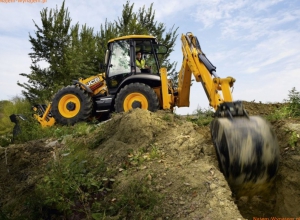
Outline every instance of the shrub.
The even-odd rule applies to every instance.
[[[194,112],[193,116],[187,116],[187,120],[191,121],[191,122],[195,123],[200,126],[205,126],[209,125],[212,120],[213,120],[213,116],[214,112],[210,109],[201,108],[197,108]]]
[[[300,92],[297,91],[295,87],[293,87],[292,90],[289,91],[288,97],[289,97],[287,101],[289,103],[288,106],[288,110],[290,111],[290,115],[291,117],[295,117],[300,116]]]

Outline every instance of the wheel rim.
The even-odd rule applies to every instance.
[[[75,116],[79,113],[81,105],[80,106],[80,101],[77,96],[76,96],[72,94],[68,94],[64,96],[60,99],[60,100],[58,104],[58,109],[61,115],[66,118],[71,118]]]
[[[148,109],[148,101],[146,97],[143,94],[139,93],[130,93],[125,99],[123,103],[123,107],[125,112],[138,107],[142,109]]]

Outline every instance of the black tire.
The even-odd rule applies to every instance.
[[[91,115],[93,107],[92,99],[86,91],[77,86],[71,85],[73,86],[68,86],[60,90],[54,97],[52,104],[51,112],[57,123],[64,125],[73,125],[78,122],[82,121],[86,121]]]
[[[123,88],[120,91],[117,95],[116,99],[115,100],[115,111],[118,112],[125,112],[130,110],[136,108],[146,109],[153,112],[157,111],[159,108],[159,103],[157,95],[151,87],[145,84],[141,83],[132,83],[128,85],[127,85]]]

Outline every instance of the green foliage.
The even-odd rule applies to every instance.
[[[288,109],[290,112],[290,116],[292,117],[296,117],[300,116],[300,92],[295,89],[297,88],[293,87],[292,90],[289,91],[288,97],[289,97],[287,101],[289,103],[288,108]]]
[[[282,107],[278,109],[277,109],[272,113],[270,115],[266,116],[266,120],[267,119],[270,121],[274,121],[283,119],[291,117],[291,112],[288,106],[289,105],[287,105]]]
[[[271,121],[272,121],[289,118],[292,117],[299,117],[300,115],[300,92],[297,91],[295,87],[293,87],[291,91],[290,89],[288,96],[288,99],[285,100],[286,103],[287,104],[282,107],[278,109],[273,113],[272,114],[267,116],[267,119]]]
[[[160,214],[161,207],[158,207],[163,198],[162,195],[152,190],[147,182],[147,176],[143,179],[138,181],[131,181],[118,198],[116,202],[110,210],[111,214],[115,212],[119,215],[120,219],[146,219],[144,220],[151,219],[156,219]]]
[[[34,195],[35,198],[30,198],[32,208],[36,211],[43,210],[40,214],[45,218],[55,218],[60,219],[61,217],[69,219],[104,219],[109,216],[113,216],[117,215],[121,218],[136,219],[155,219],[160,214],[158,206],[163,197],[160,194],[152,190],[148,182],[147,175],[142,181],[131,181],[121,192],[116,194],[112,191],[115,180],[113,177],[116,171],[107,168],[103,159],[93,156],[83,140],[76,143],[68,143],[69,147],[62,152],[55,152],[55,158],[48,167],[43,178],[37,186]],[[149,153],[155,159],[159,153],[158,147],[152,146]],[[141,158],[147,154],[144,149],[134,153],[134,159]]]
[[[86,135],[97,128],[97,126],[93,124],[82,122],[70,127],[57,125],[50,127],[42,128],[36,119],[32,117],[32,112],[30,103],[26,99],[18,97],[16,97],[11,101],[0,101],[0,146],[4,147],[9,145],[12,141],[13,137],[13,130],[15,123],[11,122],[9,116],[13,114],[25,116],[26,120],[22,120],[21,118],[17,118],[20,128],[21,132],[14,138],[13,142],[17,144],[18,143],[24,143],[31,140],[54,137],[55,138],[59,138],[63,137],[67,135],[72,135],[78,137]]]
[[[20,114],[25,116],[29,114],[30,114],[31,108],[31,107],[30,103],[23,98],[19,97],[15,97],[10,101],[0,101],[0,136],[12,132],[13,126],[14,128],[14,123],[11,122],[9,116],[13,114]]]
[[[10,101],[0,101],[0,146],[4,147],[9,145],[12,141],[13,137],[13,131],[15,124],[16,123],[11,122],[10,117],[13,114],[17,115],[21,115],[26,118],[29,118],[31,113],[31,107],[30,103],[23,98],[19,97],[15,97]],[[19,117],[17,117],[17,120],[21,123],[24,121]]]
[[[60,139],[64,137],[69,135],[73,137],[79,137],[87,135],[87,134],[95,129],[95,125],[84,122],[78,123],[73,126],[65,126],[57,125],[50,127],[42,128],[40,124],[32,117],[31,117],[21,123],[21,132],[17,137],[15,143],[23,143],[31,140],[35,140],[45,138],[55,138]]]
[[[149,154],[149,158],[152,159],[160,158],[162,155],[162,154],[158,146],[156,145],[151,145],[151,149]]]
[[[107,172],[105,164],[103,160],[89,155],[83,143],[71,143],[71,147],[62,153],[56,152],[56,158],[52,163],[46,172],[46,174],[42,180],[37,186],[37,192],[43,204],[42,205],[43,209],[58,210],[60,215],[62,215],[66,218],[70,218],[91,219],[92,214],[103,200],[111,189],[114,179],[110,178],[111,174]]]
[[[98,36],[94,34],[93,28],[90,28],[84,25],[80,28],[79,23],[71,27],[71,19],[68,11],[65,7],[65,2],[63,2],[60,8],[52,9],[45,8],[40,12],[41,16],[42,27],[40,27],[34,22],[36,29],[35,36],[30,35],[29,40],[32,45],[33,52],[29,53],[29,55],[32,61],[31,67],[31,73],[21,73],[20,75],[28,78],[28,83],[18,83],[18,85],[24,88],[23,95],[33,103],[37,102],[42,103],[49,99],[62,87],[70,84],[72,80],[81,77],[85,78],[89,76],[94,75],[98,72],[99,61],[99,50],[104,54],[105,49],[101,47],[97,44]],[[45,62],[49,66],[46,68],[40,67],[41,61]]]
[[[195,110],[193,116],[187,116],[187,120],[192,122],[200,126],[205,126],[209,125],[212,120],[213,120],[213,116],[214,112],[211,109],[199,108]]]
[[[45,100],[49,100],[52,95],[52,91],[55,91],[66,83],[70,83],[70,68],[67,64],[68,51],[68,47],[70,43],[70,35],[71,19],[67,9],[65,9],[65,2],[63,2],[61,8],[51,9],[48,12],[48,8],[43,9],[40,13],[41,17],[42,27],[39,27],[34,21],[34,24],[37,30],[35,32],[36,38],[30,35],[29,36],[29,40],[32,46],[33,52],[29,53],[32,63],[30,67],[31,71],[31,74],[21,73],[20,75],[28,78],[29,85],[28,83],[21,84],[17,84],[26,90],[22,92],[25,97],[32,102],[44,102]],[[46,62],[49,66],[48,68],[44,68],[40,67],[40,62],[42,61]]]
[[[172,118],[170,114],[167,113],[163,115],[162,119],[169,122],[172,121]]]
[[[296,147],[299,137],[299,133],[298,135],[296,131],[294,131],[292,132],[291,133],[290,137],[288,141],[290,146],[294,149]]]

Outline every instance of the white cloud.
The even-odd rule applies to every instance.
[[[284,0],[266,0],[264,1],[253,1],[251,5],[254,10],[265,11],[263,10],[268,10],[269,7],[270,9],[270,7],[279,3],[283,1]]]
[[[192,15],[196,18],[196,20],[201,22],[204,24],[204,28],[212,27],[215,23],[221,21],[221,22],[225,19],[232,18],[234,12],[244,7],[248,4],[248,1],[232,0],[234,1],[218,0],[202,0],[197,6],[197,10],[195,14]]]

